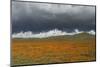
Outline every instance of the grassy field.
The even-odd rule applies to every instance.
[[[95,61],[96,59],[96,51],[95,36],[87,34],[77,34],[79,35],[69,36],[61,36],[53,37],[38,39],[12,39],[11,52],[12,50],[12,62],[11,60],[12,66],[17,65],[21,65],[36,64],[41,64],[56,63],[60,63],[67,62],[65,63],[74,62],[89,61]]]

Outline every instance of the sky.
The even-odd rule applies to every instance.
[[[95,30],[96,21],[95,16],[95,6],[89,6],[77,5],[61,4],[56,4],[44,3],[28,2],[20,2],[12,1],[12,33],[17,33],[23,31],[23,32],[30,31],[34,33],[49,31],[49,30],[56,29],[64,31],[71,32],[75,30],[76,29],[83,31],[86,31]]]

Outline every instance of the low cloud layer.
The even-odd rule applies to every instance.
[[[96,21],[95,16],[95,6],[84,6],[72,5],[56,4],[41,3],[25,2],[18,2],[12,1],[12,31],[13,33],[17,33],[22,31],[24,32],[28,31],[32,31],[33,33],[46,32],[48,31],[56,28],[63,31],[71,32],[75,29],[78,29],[84,31],[95,30],[95,22],[96,24],[95,19]]]
[[[72,32],[69,33],[67,32],[56,29],[54,29],[46,32],[42,32],[35,34],[30,31],[24,32],[15,33],[11,36],[14,38],[44,38],[56,36],[69,35],[71,36],[72,35],[83,33],[87,33],[91,35],[95,35],[95,31],[94,30],[86,31],[88,32],[80,31],[77,29],[76,29]]]

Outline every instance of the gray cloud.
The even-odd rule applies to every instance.
[[[27,31],[31,30],[30,31],[36,32],[45,31],[56,28],[67,31],[71,31],[76,28],[80,30],[89,30],[93,29],[94,31],[95,27],[95,7],[93,6],[84,6],[70,5],[54,4],[42,3],[20,2],[14,2],[13,0],[12,5],[12,28],[13,32]]]

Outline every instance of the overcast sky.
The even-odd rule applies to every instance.
[[[78,29],[84,31],[95,30],[95,6],[86,6],[74,5],[54,4],[42,3],[26,2],[14,2],[13,0],[12,5],[12,32],[14,33],[22,31],[26,32],[27,31],[31,31],[35,33],[36,32],[46,31],[57,28],[57,29],[62,30],[69,32],[73,31],[74,29]]]

